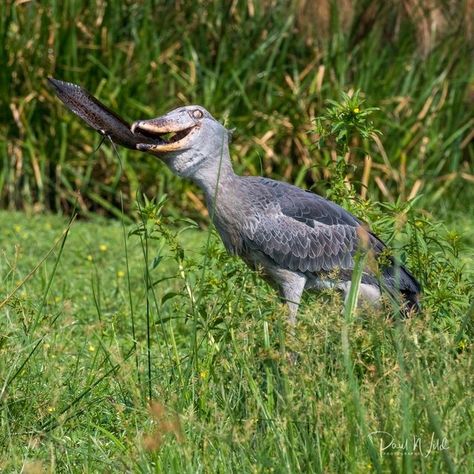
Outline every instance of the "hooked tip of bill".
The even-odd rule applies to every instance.
[[[135,133],[137,127],[139,127],[140,123],[141,122],[134,122],[133,124],[132,122],[131,128],[131,132],[134,133]]]

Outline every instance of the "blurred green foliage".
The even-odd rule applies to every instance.
[[[299,1],[234,2],[197,0],[192,2],[51,0],[21,2],[8,0],[0,4],[0,146],[0,201],[3,207],[66,210],[78,199],[82,214],[99,210],[109,215],[120,213],[120,192],[128,210],[139,189],[151,196],[170,192],[170,210],[186,208],[189,216],[197,213],[191,185],[175,178],[156,160],[136,152],[120,149],[120,161],[107,144],[94,154],[100,138],[58,103],[44,81],[48,75],[80,84],[129,120],[157,116],[181,104],[200,103],[236,131],[232,151],[239,172],[270,175],[322,190],[320,183],[331,173],[326,164],[331,151],[313,148],[312,120],[323,113],[330,99],[337,100],[342,92],[363,91],[367,107],[378,106],[381,110],[373,115],[374,125],[384,136],[367,150],[373,162],[366,182],[371,196],[394,201],[396,196],[404,198],[421,191],[430,207],[440,201],[454,203],[459,192],[471,192],[466,188],[473,178],[472,49],[469,36],[460,30],[455,34],[446,34],[427,52],[420,51],[416,14],[403,13],[390,2],[384,5],[366,0],[353,3],[349,25],[337,8],[316,33],[308,27],[320,25],[322,14],[306,13]],[[351,179],[360,181],[364,166],[357,166]],[[464,1],[450,16],[462,19]]]

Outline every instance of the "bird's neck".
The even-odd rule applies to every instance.
[[[212,203],[217,201],[222,198],[226,190],[236,178],[231,162],[229,150],[227,144],[223,148],[219,158],[214,160],[206,160],[206,164],[197,170],[192,177],[192,179],[204,192],[208,206]]]

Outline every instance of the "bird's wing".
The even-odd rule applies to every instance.
[[[267,212],[257,215],[248,220],[243,230],[243,237],[247,248],[262,252],[276,262],[281,267],[296,271],[307,272],[329,271],[335,268],[352,269],[353,265],[353,257],[358,247],[359,239],[356,227],[347,225],[331,225],[316,223],[312,226],[297,219],[284,214],[277,206]]]
[[[361,223],[351,214],[339,206],[315,194],[306,192],[294,186],[263,178],[254,178],[250,184],[254,191],[248,190],[247,196],[258,196],[258,200],[254,198],[250,207],[259,211],[247,215],[242,231],[242,236],[246,246],[250,249],[262,252],[284,268],[304,272],[330,271],[335,268],[353,269],[353,257],[360,244]]]

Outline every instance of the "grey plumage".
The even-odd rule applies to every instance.
[[[241,185],[249,194],[259,196],[267,194],[267,201],[255,200],[248,207],[255,210],[255,214],[243,224],[243,238],[248,248],[262,251],[280,265],[291,270],[310,273],[331,270],[338,266],[342,270],[353,268],[353,256],[358,247],[357,222],[349,213],[316,195],[305,192],[293,186],[263,178],[241,178]]]

